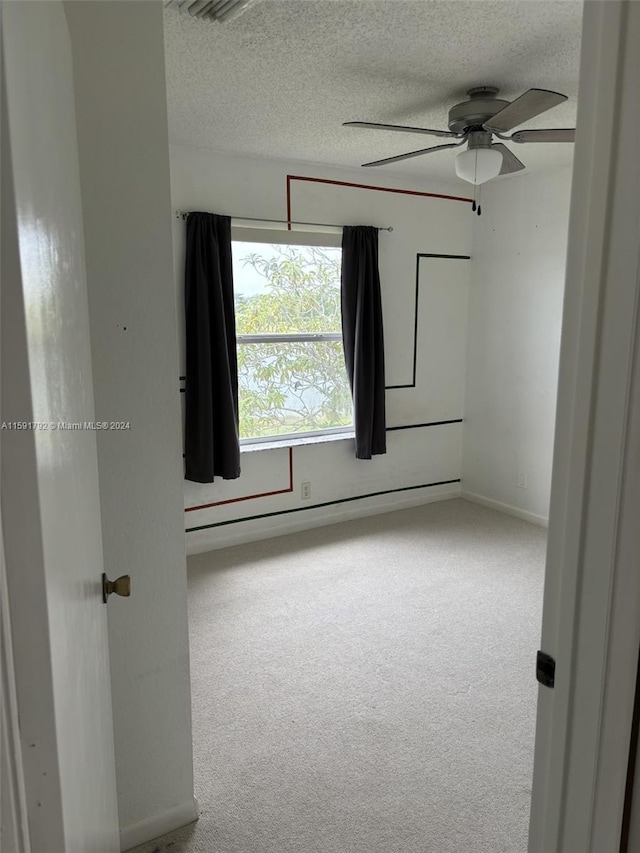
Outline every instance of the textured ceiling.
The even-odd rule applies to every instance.
[[[531,86],[567,93],[569,101],[524,125],[531,128],[573,126],[575,122],[582,4],[568,0],[502,0],[498,2],[470,0],[261,0],[232,22],[223,25],[209,24],[168,8],[164,13],[170,134],[173,142],[252,155],[352,166],[439,143],[438,138],[341,127],[343,121],[356,120],[446,128],[448,107],[466,98],[466,89],[483,84],[500,87],[500,96],[510,101]],[[384,172],[442,180],[454,178],[454,151],[445,151],[380,168]],[[533,172],[571,163],[572,144],[512,144],[512,149]],[[377,168],[365,170],[370,180]]]

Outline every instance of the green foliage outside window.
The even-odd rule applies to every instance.
[[[243,439],[313,431],[351,425],[352,407],[341,340],[322,341],[303,339],[290,342],[238,343],[240,434]],[[268,251],[240,256],[243,267],[253,272],[252,281],[260,276],[260,285],[252,295],[243,295],[242,275],[236,277],[236,335],[295,334],[339,334],[341,330],[340,299],[340,250],[329,248],[269,245]],[[242,252],[243,244],[235,243],[233,251]]]

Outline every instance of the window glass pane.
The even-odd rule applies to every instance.
[[[294,333],[325,333],[341,331],[340,299],[340,280],[341,248],[330,247],[294,246],[233,241],[233,267],[237,334]]]
[[[238,344],[240,438],[252,438],[313,431],[352,425],[352,407],[341,341],[301,341],[292,343]]]

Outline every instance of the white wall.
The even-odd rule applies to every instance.
[[[560,339],[565,274],[571,169],[564,169],[543,175],[524,175],[487,184],[482,191],[483,215],[474,223],[472,277],[469,314],[462,492],[515,511],[540,524],[548,518]],[[518,476],[525,478],[526,488],[518,486]]]
[[[133,580],[131,599],[110,598],[108,611],[120,824],[125,844],[157,834],[159,815],[173,814],[176,824],[194,817],[184,536],[182,521],[182,475],[176,322],[173,280],[162,6],[161,2],[73,2],[66,5],[73,46],[96,410],[97,420],[130,422],[130,430],[98,433],[98,456],[103,525],[105,569],[111,579],[128,572]]]
[[[380,233],[380,262],[385,334],[386,385],[411,385],[413,377],[414,326],[416,285],[419,293],[416,385],[387,390],[387,426],[407,426],[463,418],[466,328],[470,260],[417,258],[418,253],[469,256],[473,219],[468,202],[331,184],[292,180],[291,219],[315,222],[393,226],[393,233]],[[188,552],[193,553],[367,514],[458,495],[460,484],[426,485],[461,478],[462,423],[388,431],[388,453],[368,461],[354,459],[352,438],[293,448],[293,489],[285,494],[256,498],[185,513]],[[461,183],[419,186],[407,180],[381,174],[309,164],[242,157],[199,149],[171,146],[172,203],[176,210],[203,210],[239,216],[286,218],[287,174],[408,190],[468,197],[467,187]],[[207,485],[185,482],[185,507],[190,507],[289,488],[289,456],[287,448],[242,452],[242,476],[236,481],[217,481]],[[184,222],[174,218],[175,276],[180,332],[183,336]],[[311,481],[311,501],[300,499],[300,482]]]

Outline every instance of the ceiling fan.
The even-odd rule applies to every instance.
[[[366,122],[345,122],[344,126],[423,134],[455,139],[456,141],[362,164],[366,167],[381,166],[434,152],[459,147],[467,143],[467,149],[456,156],[455,165],[457,176],[475,185],[482,184],[493,178],[522,170],[526,166],[501,142],[493,142],[493,137],[513,143],[574,142],[576,129],[558,129],[520,130],[510,136],[503,135],[525,122],[567,100],[567,96],[548,90],[531,88],[512,102],[497,98],[498,87],[482,86],[468,90],[469,99],[452,107],[448,116],[448,131]]]

